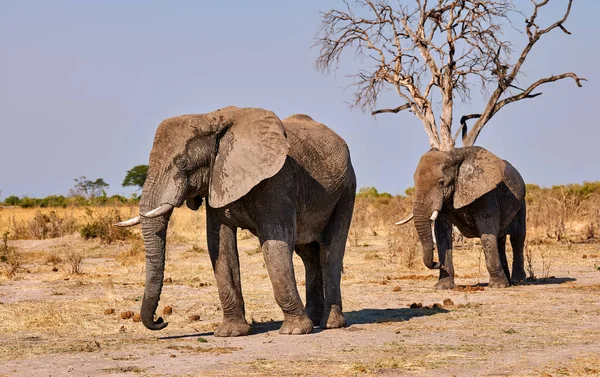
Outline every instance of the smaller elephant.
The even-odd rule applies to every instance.
[[[525,184],[519,172],[509,163],[481,147],[466,147],[443,151],[433,148],[422,156],[414,174],[415,187],[413,213],[396,224],[403,224],[413,219],[422,246],[424,263],[429,269],[440,269],[439,280],[434,287],[438,289],[454,289],[454,270],[452,262],[452,230],[455,225],[462,235],[468,238],[480,237],[490,278],[489,287],[507,287],[511,282],[518,283],[524,281],[526,277],[524,267],[523,249],[526,236],[526,217]],[[505,250],[506,238],[509,234],[513,252],[512,277],[509,270]],[[434,241],[437,245],[439,262],[433,263]]]

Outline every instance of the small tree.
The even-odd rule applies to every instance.
[[[105,182],[102,178],[99,178],[94,181],[88,180],[86,176],[81,176],[73,180],[76,182],[75,187],[70,190],[70,196],[83,196],[89,199],[93,199],[100,196],[106,196],[106,189],[108,189],[110,185]]]
[[[142,188],[146,179],[148,170],[148,165],[138,165],[129,170],[128,170],[125,178],[122,184],[123,187],[132,186],[137,186],[138,190]]]
[[[457,137],[462,133],[463,146],[472,146],[486,123],[503,107],[519,100],[537,97],[542,92],[534,92],[540,85],[571,77],[579,87],[584,79],[571,72],[539,79],[522,89],[518,79],[521,69],[534,45],[545,35],[556,29],[570,35],[564,25],[571,11],[572,0],[568,1],[563,17],[547,27],[538,25],[538,14],[550,0],[533,1],[532,15],[525,18],[525,31],[528,41],[516,59],[511,59],[513,44],[503,38],[503,27],[513,24],[511,18],[520,14],[511,0],[407,0],[392,4],[386,0],[357,0],[351,3],[345,0],[346,10],[331,10],[323,14],[315,45],[320,47],[320,54],[316,62],[317,68],[321,70],[336,68],[343,53],[354,51],[357,55],[365,57],[374,64],[352,76],[356,87],[354,102],[350,106],[373,110],[372,114],[397,113],[407,109],[415,114],[423,124],[431,146],[443,150],[453,150]],[[472,86],[480,85],[483,94],[488,96],[486,106],[481,113],[467,114],[461,117],[459,133],[452,134],[454,99],[457,94],[465,103],[470,100]],[[378,98],[383,88],[392,88],[403,101],[395,108],[376,108]],[[441,103],[441,114],[434,114],[433,101]],[[466,121],[470,119],[477,119],[468,133]]]

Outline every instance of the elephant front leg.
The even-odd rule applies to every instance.
[[[436,240],[439,260],[441,267],[439,271],[439,280],[435,285],[435,289],[452,289],[455,287],[452,251],[452,225],[446,217],[442,215],[437,218],[435,222],[434,229]]]
[[[282,310],[284,315],[284,321],[279,333],[287,335],[292,334],[307,334],[313,331],[313,323],[307,314],[298,292],[296,284],[292,260],[292,242],[273,239],[261,240],[262,250],[268,272],[273,288],[276,301]]]
[[[494,234],[482,234],[481,239],[482,246],[486,261],[486,266],[490,275],[489,286],[492,288],[501,288],[509,286],[509,281],[504,271],[498,248],[498,237]]]
[[[230,227],[223,224],[218,224],[207,215],[207,235],[209,252],[217,284],[221,304],[223,312],[223,322],[214,330],[214,335],[222,337],[249,335],[251,329],[245,318],[245,310],[241,287],[239,263],[236,238],[236,228]]]
[[[319,325],[323,314],[324,308],[323,280],[320,262],[320,245],[315,242],[305,245],[297,245],[296,251],[303,261],[305,269],[306,303],[306,310],[307,314],[315,326]]]

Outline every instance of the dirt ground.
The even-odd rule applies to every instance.
[[[323,331],[317,328],[310,335],[282,336],[277,333],[283,317],[273,297],[271,286],[256,239],[245,235],[240,242],[242,281],[248,321],[252,323],[253,335],[237,338],[214,338],[212,331],[221,319],[218,295],[205,244],[175,243],[169,245],[165,285],[158,311],[162,313],[165,306],[172,306],[172,314],[163,316],[170,325],[160,332],[149,331],[138,321],[120,318],[123,311],[139,312],[144,280],[143,254],[136,254],[130,243],[103,245],[74,236],[42,241],[10,241],[24,259],[16,277],[0,279],[0,376],[264,376],[268,375],[295,376],[600,376],[600,243],[570,244],[552,243],[538,247],[532,263],[537,275],[548,277],[521,286],[489,290],[481,248],[470,240],[454,252],[458,284],[476,286],[452,291],[435,291],[436,272],[427,270],[417,257],[414,267],[407,269],[406,259],[388,252],[385,236],[374,236],[347,248],[342,286],[344,311],[348,324],[347,328]],[[64,256],[70,249],[83,253],[82,274],[72,274]],[[300,259],[295,255],[296,277],[302,297],[304,293],[304,272]],[[423,307],[409,308],[415,302]]]

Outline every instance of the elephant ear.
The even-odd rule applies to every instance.
[[[492,153],[480,147],[472,147],[465,153],[466,155],[460,164],[457,179],[455,183],[455,190],[453,202],[454,208],[460,208],[466,206],[493,189],[504,180],[505,165],[504,161]]]
[[[231,126],[225,132],[219,141],[218,150],[211,174],[209,190],[209,205],[214,208],[220,208],[240,198],[246,194],[256,185],[263,180],[273,176],[281,169],[286,159],[289,149],[289,145],[282,122],[273,112],[257,109],[242,109]]]

